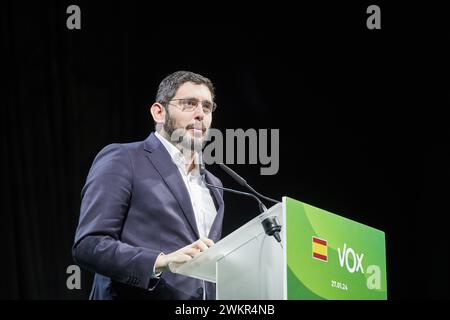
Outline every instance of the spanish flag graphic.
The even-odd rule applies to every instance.
[[[327,262],[328,258],[327,257],[327,241],[316,237],[312,237],[312,252],[313,257],[319,260]]]

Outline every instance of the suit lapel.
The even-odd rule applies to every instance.
[[[217,214],[214,220],[209,233],[208,238],[213,240],[215,242],[219,240],[221,236],[222,223],[224,212],[224,204],[222,196],[217,188],[207,187],[209,189],[217,209]],[[212,175],[206,170],[206,182],[214,185],[214,182],[212,180]]]
[[[190,197],[177,166],[174,164],[170,155],[156,136],[152,133],[144,142],[144,149],[148,151],[146,154],[149,159],[164,181],[176,199],[196,238],[199,239],[199,234],[193,209]]]

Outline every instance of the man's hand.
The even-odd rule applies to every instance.
[[[157,273],[167,271],[173,272],[179,267],[186,262],[194,258],[198,254],[204,251],[213,245],[215,245],[213,241],[207,238],[202,238],[189,245],[169,254],[163,254],[158,257],[155,264],[155,272]]]

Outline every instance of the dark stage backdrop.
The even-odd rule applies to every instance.
[[[69,2],[61,1],[24,3],[12,1],[1,4],[0,16],[3,87],[1,100],[2,172],[2,264],[1,297],[11,299],[86,299],[90,290],[92,274],[82,271],[82,290],[68,290],[66,268],[73,263],[71,249],[79,214],[81,188],[96,153],[108,143],[144,140],[153,129],[149,109],[160,80],[175,70],[190,70],[208,76],[216,84],[218,109],[214,116],[214,126],[219,129],[280,128],[280,171],[274,176],[259,176],[260,165],[231,165],[262,193],[277,198],[286,195],[386,231],[389,293],[391,299],[450,298],[448,215],[449,174],[449,123],[444,113],[449,106],[448,26],[439,14],[444,10],[429,6],[382,6],[382,30],[366,29],[366,5],[327,5],[250,9],[227,7],[189,13],[180,8],[158,8],[129,1],[117,3]],[[227,194],[224,236],[259,213],[256,205],[250,200]],[[81,30],[67,30],[66,25],[66,7],[77,3],[81,9]],[[239,187],[219,169],[208,166],[229,187]]]

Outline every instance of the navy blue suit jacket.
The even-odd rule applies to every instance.
[[[164,271],[159,280],[151,278],[156,259],[161,252],[168,253],[175,251],[199,239],[195,217],[190,197],[179,171],[165,148],[152,132],[146,140],[127,144],[112,144],[105,147],[95,158],[82,191],[82,198],[79,223],[72,252],[75,262],[86,269],[95,273],[90,299],[203,299],[203,284],[200,280]],[[220,239],[224,212],[223,191],[211,187],[210,192],[217,209],[217,214],[208,237],[216,242]],[[215,299],[215,287],[213,283],[206,282],[206,299]],[[206,181],[215,185],[222,186],[220,180],[207,171]]]

